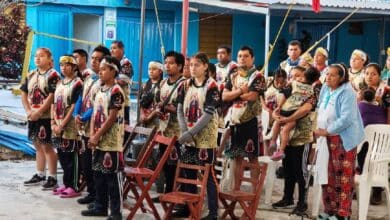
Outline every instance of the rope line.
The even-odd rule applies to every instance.
[[[157,6],[156,0],[152,1],[154,2],[154,8],[157,22],[158,32],[159,30],[160,45],[161,49],[160,49],[162,57],[162,63],[165,55],[165,49],[163,40],[161,27],[160,24],[159,16]]]
[[[23,64],[22,75],[21,79],[21,83],[27,75],[28,74],[28,70],[30,62],[33,38],[34,38],[34,33],[35,32],[31,31],[28,33],[27,40],[25,50],[25,54]]]
[[[273,44],[271,44],[268,52],[267,55],[264,65],[261,71],[262,73],[269,64],[270,59],[276,44],[278,39],[285,24],[290,12],[295,4],[295,1],[293,1],[289,6],[289,7],[285,15],[281,25],[275,38]]]
[[[334,31],[346,21],[361,8],[359,7],[354,10],[340,22],[333,28],[317,41],[308,49],[303,53],[301,54],[308,53],[312,50],[322,41],[327,38],[327,36],[334,32]]]
[[[69,38],[58,35],[45,33],[44,32],[40,32],[34,31],[34,34],[39,35],[40,35],[53,38],[58,39],[69,41],[71,41],[84,44],[95,46],[101,45],[103,43],[89,41],[73,38]]]

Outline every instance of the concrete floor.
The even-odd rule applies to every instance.
[[[27,187],[23,186],[22,182],[29,178],[34,171],[35,161],[0,161],[0,220],[22,219],[35,220],[46,220],[91,219],[89,220],[106,219],[95,217],[82,217],[79,212],[87,207],[80,205],[76,202],[77,198],[66,199],[62,199],[57,196],[52,195],[52,192],[42,191],[40,187]],[[290,210],[276,211],[270,207],[261,203],[257,212],[256,219],[278,219],[282,220],[293,219],[302,219],[299,217],[287,215]],[[386,203],[379,206],[370,206],[369,210],[368,219],[374,220],[381,220],[390,219],[387,210]],[[281,197],[283,181],[278,179],[275,184],[272,201],[278,201]],[[154,219],[151,214],[143,214],[140,210],[134,219],[138,219],[145,220]],[[355,200],[353,203],[353,219],[357,219],[357,205]],[[311,213],[311,195],[309,192],[309,213]],[[158,203],[157,206],[161,216],[163,215],[163,210]],[[129,214],[128,210],[123,210],[123,216],[125,217]],[[241,209],[237,208],[237,214],[242,213]]]

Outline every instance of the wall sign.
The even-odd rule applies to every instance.
[[[104,15],[104,39],[107,40],[115,40],[116,38],[116,28],[117,24],[116,15],[116,9],[114,8],[105,8]]]

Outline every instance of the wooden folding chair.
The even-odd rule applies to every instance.
[[[140,126],[140,122],[139,124],[138,122],[134,128],[128,127],[125,128],[130,134],[127,139],[124,145],[124,159],[126,166],[135,167],[139,167],[141,159],[146,150],[150,144],[157,130],[157,128],[156,127],[150,128],[148,128]],[[147,138],[143,141],[143,145],[136,158],[137,159],[129,158],[127,155],[130,153],[132,144],[133,145],[138,143],[135,142],[135,138],[141,135]],[[139,194],[135,186],[134,187],[134,182],[130,181],[126,178],[124,181],[123,188],[124,189],[123,194],[123,198],[125,201],[128,197],[128,193],[130,190],[134,193],[132,194],[139,196]],[[146,212],[146,210],[142,204],[141,208],[143,212]],[[135,197],[131,197],[129,198],[133,198]]]
[[[252,184],[253,192],[246,192],[239,190],[235,190],[227,192],[219,192],[219,198],[221,202],[225,209],[223,215],[222,213],[221,219],[225,219],[229,214],[232,219],[239,219],[234,213],[236,203],[239,203],[242,208],[244,212],[241,217],[241,219],[247,218],[251,220],[255,220],[256,212],[263,186],[264,182],[266,176],[267,164],[262,163],[258,164],[253,164],[245,160],[243,160],[240,172],[241,173],[240,180],[240,186],[244,182],[248,182]],[[245,177],[244,172],[248,169],[255,169],[260,171],[258,178],[252,177]],[[231,200],[231,203],[226,202]]]
[[[134,167],[139,163],[147,147],[156,133],[157,129],[156,127],[150,128],[142,127],[138,122],[134,128],[126,128],[126,131],[130,132],[130,134],[124,145],[124,153],[125,161],[126,165]],[[137,144],[135,140],[136,136],[141,136],[146,137],[146,139],[142,141],[143,145],[141,149],[136,158],[137,159],[133,159],[128,157],[127,156],[131,150],[131,146]]]
[[[124,193],[126,196],[130,189],[134,195],[136,200],[136,204],[131,208],[129,206],[130,212],[127,219],[132,219],[140,207],[143,212],[147,211],[143,206],[143,200],[145,199],[150,208],[154,215],[155,219],[161,219],[156,208],[153,203],[149,194],[149,191],[158,176],[169,156],[175,144],[177,137],[168,138],[157,132],[151,142],[146,149],[137,167],[125,167],[124,172],[126,176],[126,183],[124,187]],[[157,166],[154,170],[147,168],[147,162],[151,155],[153,150],[154,146],[159,144],[163,144],[168,146],[167,147],[159,161]],[[138,193],[137,188],[141,189],[141,194]],[[147,180],[146,184],[143,182]]]
[[[174,191],[169,193],[164,194],[159,197],[162,206],[165,212],[164,219],[171,219],[172,210],[175,204],[184,204],[188,206],[190,211],[190,215],[188,219],[193,219],[197,220],[200,219],[205,193],[207,189],[207,182],[210,171],[211,165],[207,164],[204,166],[195,165],[187,164],[179,162],[177,166],[175,177],[174,186]],[[195,194],[186,192],[179,191],[179,184],[189,184],[197,186],[200,186],[200,193]],[[188,179],[180,176],[184,169],[189,169],[198,171],[197,179]]]

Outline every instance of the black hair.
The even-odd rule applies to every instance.
[[[208,77],[211,77],[216,75],[216,68],[215,64],[209,63],[208,68]]]
[[[83,57],[85,57],[87,63],[88,61],[88,53],[83,49],[76,49],[72,51],[74,52],[72,53],[76,53]]]
[[[209,63],[209,60],[207,54],[202,52],[199,52],[195,54],[190,58],[192,59],[196,59],[200,61],[202,63],[208,65],[208,67],[211,66]],[[207,68],[206,72],[206,76],[209,76],[209,69],[208,70]]]
[[[267,86],[268,87],[269,87],[274,84],[275,80],[278,78],[283,78],[285,81],[287,78],[287,74],[285,70],[281,68],[277,68],[277,69],[273,71],[273,76],[272,81],[269,82]]]
[[[365,66],[369,64],[370,64],[370,57],[366,52],[366,61],[364,62],[364,66]]]
[[[254,57],[254,53],[253,49],[249,46],[245,45],[243,46],[238,50],[241,51],[245,51],[246,50],[250,53],[251,57]]]
[[[103,53],[103,57],[110,56],[110,50],[106,47],[102,45],[98,45],[100,46],[95,47],[93,51],[94,52],[99,52]]]
[[[174,51],[170,51],[166,53],[164,57],[164,61],[167,57],[174,57],[175,61],[175,62],[177,65],[181,65],[180,73],[181,72],[183,72],[183,70],[185,62],[185,57],[181,53]]]
[[[337,69],[338,75],[343,78],[342,83],[341,81],[340,85],[346,83],[350,82],[349,81],[349,75],[348,70],[345,65],[344,63],[334,63],[336,64],[332,64],[328,67],[330,68],[334,68]]]
[[[307,69],[299,65],[295,66],[293,66],[290,71],[295,70],[293,69],[303,72],[307,71],[305,70]]]
[[[153,102],[154,94],[152,93],[153,83],[151,79],[149,77],[148,81],[146,81],[145,85],[141,90],[139,94],[140,94],[140,104],[142,108],[149,108],[151,103]],[[163,74],[161,72],[160,79],[155,83],[155,87],[158,91],[160,88],[160,82],[161,82],[163,78]],[[155,97],[158,99],[159,96]],[[152,98],[149,97],[152,96]],[[160,61],[155,61],[158,62]]]
[[[228,45],[219,45],[217,49],[217,50],[220,49],[225,49],[227,53],[227,54],[231,54],[231,47]]]
[[[210,64],[208,68],[208,71],[212,73],[216,73],[216,68],[215,64],[209,63]]]
[[[109,55],[106,56],[105,55],[103,59],[106,60],[107,63],[112,63],[117,66],[118,70],[115,75],[115,77],[118,75],[121,69],[120,61],[114,57]],[[111,66],[108,68],[113,69]]]
[[[116,44],[121,50],[122,48],[123,50],[124,46],[123,42],[119,40],[116,40],[112,42],[112,44]]]
[[[318,68],[310,67],[308,68],[304,71],[304,73],[305,77],[308,84],[312,84],[317,81],[320,77],[321,74],[320,74],[319,70],[316,69]]]
[[[203,63],[204,64],[209,64],[209,60],[207,55],[206,54],[202,52],[199,52],[197,53],[190,58],[193,59],[197,59]]]
[[[363,89],[363,93],[362,95],[364,100],[368,102],[372,102],[375,98],[375,93],[376,93],[374,89],[371,87],[366,88],[364,91]]]
[[[285,70],[281,68],[276,69],[273,73],[274,77],[273,77],[274,79],[279,78],[287,79],[287,74]]]
[[[288,45],[291,46],[289,45],[293,46],[297,46],[301,49],[299,50],[302,50],[302,45],[300,41],[296,40],[291,40],[293,41],[290,41]]]
[[[380,77],[381,75],[381,69],[379,65],[380,64],[374,63],[369,63],[366,67],[366,69],[370,67],[373,67],[378,73]]]

